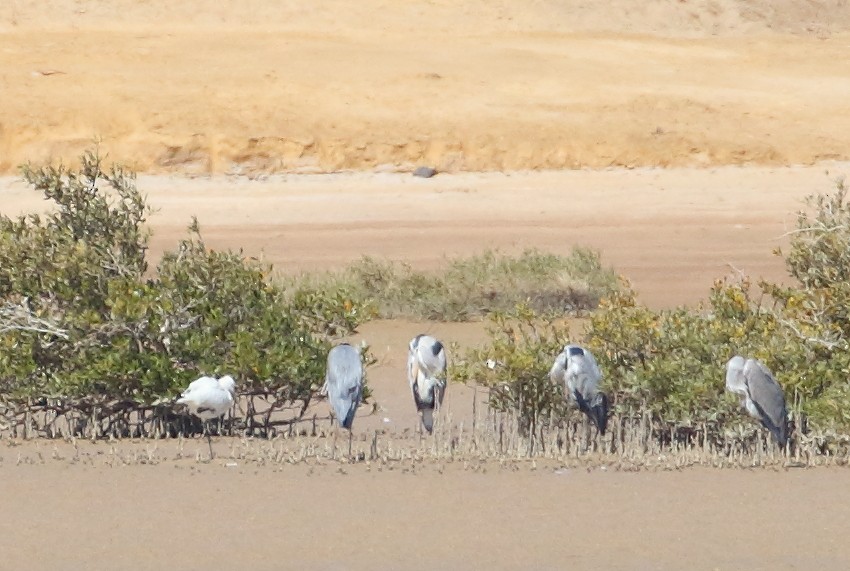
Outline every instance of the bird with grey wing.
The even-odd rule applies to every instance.
[[[410,341],[407,368],[409,383],[417,410],[420,414],[422,424],[429,434],[433,432],[434,412],[439,409],[442,404],[447,384],[447,359],[444,345],[434,337],[420,333]]]
[[[352,439],[352,427],[356,412],[361,400],[364,375],[362,361],[359,350],[348,343],[341,343],[330,350],[328,355],[325,382],[321,392],[327,395],[339,426],[349,431],[349,456],[351,455]]]
[[[213,456],[213,451],[211,443],[211,437],[208,424],[211,420],[222,417],[233,405],[235,401],[236,384],[233,378],[227,375],[219,379],[206,376],[202,376],[191,383],[176,402],[188,407],[189,412],[200,419],[204,424],[204,430],[207,436],[211,460]]]
[[[769,369],[762,362],[751,358],[747,359],[737,354],[726,363],[726,389],[731,392],[741,397],[741,405],[751,416],[759,420],[770,432],[780,447],[784,447],[788,439],[788,429],[786,403],[783,390]]]
[[[568,344],[556,358],[550,372],[550,378],[552,382],[564,386],[568,399],[577,405],[580,411],[584,413],[594,422],[600,433],[604,435],[607,426],[608,414],[608,398],[599,388],[602,375],[595,358],[589,350],[574,344]]]

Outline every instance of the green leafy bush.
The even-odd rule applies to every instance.
[[[562,418],[566,410],[563,387],[552,383],[549,378],[549,371],[555,358],[569,341],[569,328],[564,324],[551,318],[542,318],[528,306],[518,306],[511,314],[497,313],[490,317],[491,322],[488,328],[490,343],[483,347],[470,349],[460,358],[453,361],[450,376],[453,381],[478,384],[490,388],[489,404],[495,411],[516,413],[519,429],[523,435],[532,435],[542,422]]]
[[[753,285],[747,278],[716,280],[706,303],[697,308],[654,311],[638,303],[628,283],[615,290],[592,312],[583,341],[594,353],[604,374],[603,389],[611,396],[617,423],[649,422],[650,438],[719,444],[740,425],[757,426],[745,417],[736,398],[725,392],[725,364],[732,355],[741,354],[761,359],[774,373],[783,387],[794,422],[804,434],[822,434],[850,431],[850,367],[848,307],[850,297],[850,212],[843,183],[839,183],[836,193],[809,197],[807,204],[813,212],[800,212],[786,260],[790,274],[800,282],[792,287],[763,282]],[[457,364],[456,378],[500,387],[543,385],[548,367],[566,336],[566,331],[549,329],[552,322],[522,311],[523,330],[533,331],[538,322],[548,333],[514,335],[515,326],[500,322],[486,348],[468,352]],[[504,399],[496,392],[494,406],[515,410],[525,418],[544,417],[554,409],[550,397],[531,402]],[[498,371],[486,371],[480,363],[487,359],[511,364]],[[527,407],[537,407],[532,415]]]
[[[407,318],[449,321],[464,321],[478,319],[491,313],[510,311],[518,304],[525,304],[539,312],[553,311],[577,313],[595,308],[601,298],[618,286],[616,274],[609,268],[603,266],[598,252],[584,248],[575,248],[570,256],[565,257],[529,249],[518,256],[509,256],[490,251],[472,257],[448,260],[441,271],[420,272],[405,264],[364,257],[343,271],[319,276],[304,276],[294,282],[327,291],[338,290],[372,308],[371,314],[386,318]]]
[[[145,412],[169,416],[171,400],[192,380],[202,374],[230,374],[237,378],[240,393],[250,400],[244,428],[265,431],[272,425],[271,411],[295,404],[295,419],[301,416],[322,383],[327,352],[333,339],[351,333],[359,323],[358,305],[341,295],[301,289],[288,291],[268,279],[271,270],[237,252],[208,249],[194,220],[188,236],[163,257],[152,278],[147,275],[146,255],[148,234],[143,225],[150,211],[135,185],[133,175],[115,167],[105,174],[98,155],[87,153],[78,172],[52,167],[23,169],[24,179],[54,204],[50,214],[23,216],[15,220],[0,215],[0,386],[8,425],[46,429],[60,415],[76,415],[86,419],[83,430],[97,436],[105,425],[128,432],[134,418],[134,433],[147,433],[154,424],[144,424]],[[252,397],[260,395],[268,402],[258,421]]]

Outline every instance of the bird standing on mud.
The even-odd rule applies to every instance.
[[[347,429],[349,433],[349,456],[351,455],[352,435],[352,424],[362,396],[363,374],[363,368],[360,353],[356,348],[347,343],[341,343],[330,350],[328,355],[325,382],[321,392],[327,395],[340,427]]]
[[[727,362],[726,369],[726,389],[731,392],[742,397],[741,402],[742,407],[753,417],[759,420],[769,430],[780,447],[785,447],[788,439],[787,411],[783,390],[770,371],[764,364],[757,360],[736,355]]]
[[[421,416],[422,425],[430,434],[433,430],[434,411],[439,409],[442,404],[447,384],[447,359],[444,345],[437,339],[429,335],[419,334],[409,342],[408,367],[408,379],[417,409]]]
[[[558,384],[563,384],[570,400],[594,422],[600,433],[604,435],[607,426],[608,412],[608,397],[598,388],[602,375],[597,363],[591,352],[577,345],[567,344],[561,354],[557,356],[549,374],[552,382]]]
[[[219,379],[213,377],[203,376],[190,383],[188,387],[181,395],[176,402],[187,406],[190,413],[202,420],[207,435],[210,452],[210,459],[214,458],[211,443],[211,437],[208,424],[210,420],[222,417],[234,405],[236,385],[234,379],[230,376],[225,376]]]

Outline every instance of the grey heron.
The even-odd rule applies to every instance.
[[[608,397],[598,388],[602,375],[597,363],[591,352],[577,345],[568,344],[556,358],[549,374],[552,382],[563,385],[570,400],[594,422],[600,433],[604,435],[607,426],[608,412]]]
[[[742,397],[741,404],[750,415],[759,420],[770,432],[780,447],[784,447],[788,439],[787,411],[783,390],[770,371],[764,364],[757,360],[736,355],[727,362],[726,369],[726,389],[731,392]]]
[[[234,379],[230,376],[225,376],[218,379],[206,376],[202,376],[191,383],[176,402],[187,406],[190,413],[202,420],[207,435],[210,452],[210,459],[214,458],[208,422],[213,419],[222,417],[234,405],[236,386]]]
[[[408,365],[408,379],[417,410],[421,415],[422,424],[429,434],[433,431],[433,415],[435,410],[439,410],[444,397],[447,381],[447,359],[444,345],[434,337],[420,333],[409,342]]]
[[[356,411],[360,403],[361,398],[364,372],[360,353],[357,348],[347,343],[341,343],[330,350],[328,355],[325,382],[322,392],[327,394],[339,426],[349,431],[349,456],[351,455],[352,427]]]

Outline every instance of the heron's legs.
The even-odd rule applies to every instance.
[[[583,452],[589,452],[592,446],[592,439],[591,428],[588,422],[588,418],[586,414],[581,414],[581,424],[582,444]]]
[[[349,459],[351,458],[352,450],[352,446],[353,432],[350,428],[349,431],[349,440],[348,453]]]

